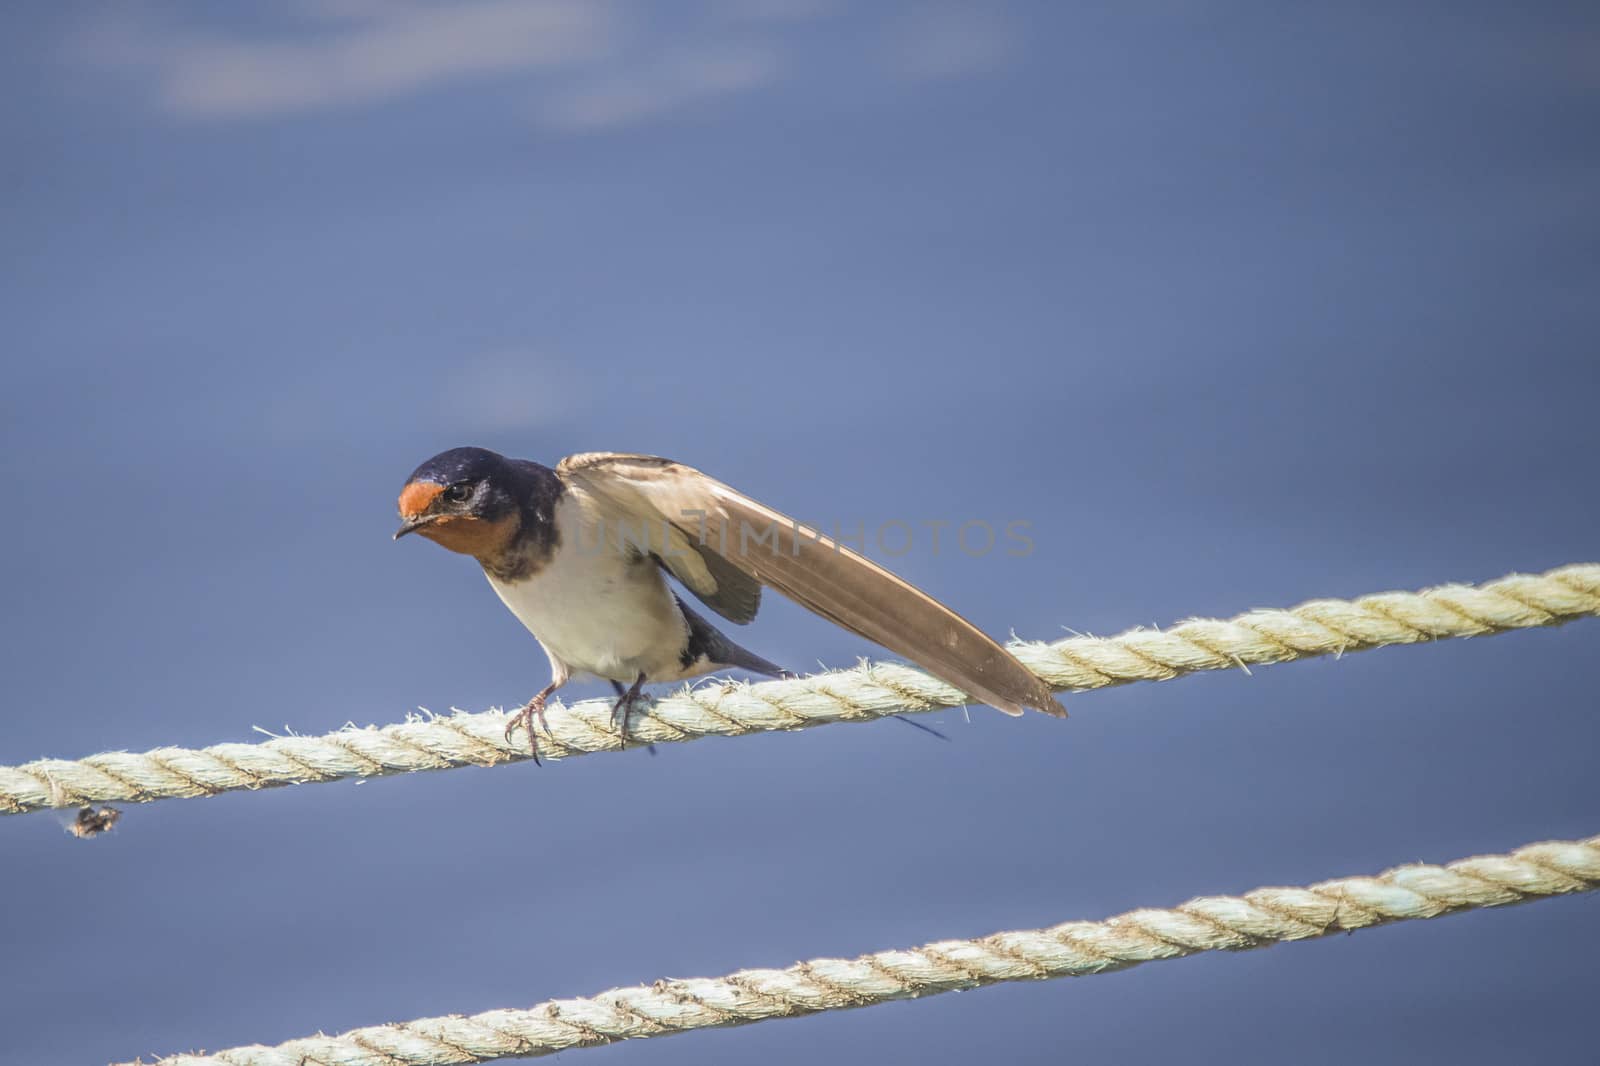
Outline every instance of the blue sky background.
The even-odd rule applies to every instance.
[[[917,548],[895,567],[995,633],[1099,632],[1595,559],[1600,241],[1600,12],[1592,4],[898,3],[296,0],[285,4],[13,4],[0,32],[0,425],[9,502],[0,544],[6,701],[0,763],[394,721],[413,709],[515,704],[546,680],[545,658],[466,561],[421,542],[389,543],[396,490],[416,462],[469,442],[548,461],[589,448],[656,452],[694,464],[782,508],[822,521],[1028,520],[1037,547],[1026,560]],[[1596,624],[1565,627],[1069,697],[1072,719],[938,714],[948,745],[891,722],[584,759],[131,807],[114,835],[78,843],[52,814],[0,820],[3,1061],[51,1066],[262,1042],[422,1015],[511,1007],[628,984],[976,935],[1597,833]],[[1283,948],[582,1052],[597,1063],[894,1061],[1491,1062],[1569,1057],[1592,1042],[1600,900],[1580,897]],[[776,602],[741,638],[788,666],[847,665],[870,647]]]

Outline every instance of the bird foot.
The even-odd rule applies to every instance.
[[[549,692],[542,691],[523,705],[507,724],[504,735],[507,742],[511,742],[515,730],[520,727],[527,731],[531,758],[536,765],[542,765],[538,753],[538,742],[533,723],[536,717],[540,727],[549,732],[544,713]]]
[[[647,706],[653,702],[652,698],[641,691],[645,679],[642,673],[630,688],[624,690],[620,683],[613,682],[613,687],[618,692],[618,697],[612,708],[612,722],[619,735],[621,747],[625,749],[628,737],[627,722],[629,714],[636,705],[643,704]]]

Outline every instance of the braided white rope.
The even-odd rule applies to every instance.
[[[179,1055],[157,1060],[160,1066],[453,1066],[509,1057],[528,1057],[625,1040],[843,1009],[1001,982],[1096,974],[1209,950],[1242,950],[1374,926],[1600,888],[1600,835],[1579,841],[1535,843],[1508,854],[1463,859],[1445,866],[1406,864],[1374,877],[1342,878],[1300,888],[1262,888],[1238,897],[1200,897],[1173,909],[1140,909],[1100,922],[1069,922],[1045,929],[998,933],[981,939],[941,941],[910,950],[880,952],[851,960],[817,959],[784,969],[745,970],[724,978],[667,980],[586,998],[549,1001],[527,1010],[497,1010],[474,1015],[429,1018],[289,1041],[276,1047],[246,1046],[206,1055]]]
[[[1352,600],[1315,600],[1287,610],[1255,610],[1229,620],[1190,620],[1166,630],[1134,630],[1109,638],[1073,637],[1051,643],[1013,642],[1011,651],[1057,690],[1085,690],[1135,681],[1165,681],[1195,671],[1235,668],[1402,644],[1552,625],[1600,613],[1600,564],[1576,564],[1537,575],[1513,575],[1478,586],[1450,585],[1417,592],[1389,592]],[[279,736],[258,744],[225,743],[202,749],[160,748],[143,753],[109,752],[74,761],[48,759],[0,769],[0,814],[109,801],[132,802],[511,761],[529,757],[526,743],[505,740],[506,714],[496,711],[416,719],[379,728],[349,728],[319,737]],[[705,685],[663,698],[630,718],[628,733],[635,745],[790,729],[961,705],[963,694],[915,669],[897,664],[865,664],[852,669],[760,684]],[[623,742],[610,723],[610,699],[549,707],[540,740],[540,756],[554,758],[619,749]]]

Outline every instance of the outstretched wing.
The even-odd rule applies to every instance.
[[[644,531],[650,551],[701,600],[724,617],[742,624],[755,616],[761,586],[768,586],[817,614],[920,665],[939,678],[1009,714],[1021,714],[1024,706],[1062,717],[1066,713],[1045,684],[992,639],[943,604],[859,554],[692,468],[658,457],[610,453],[586,453],[565,458],[556,470],[569,484],[586,492],[609,522]]]

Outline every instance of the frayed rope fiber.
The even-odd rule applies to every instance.
[[[1583,840],[1536,843],[1506,854],[1463,859],[1445,866],[1406,864],[1374,877],[1347,877],[1300,888],[1261,888],[1241,896],[1200,897],[1173,909],[1140,909],[1100,922],[1070,922],[1044,929],[998,933],[981,939],[941,941],[910,950],[885,951],[851,960],[817,959],[783,969],[746,970],[723,978],[663,980],[652,985],[617,989],[589,998],[550,1001],[531,1008],[429,1018],[294,1040],[275,1047],[255,1046],[157,1059],[158,1066],[457,1066],[511,1057],[529,1057],[641,1038],[818,1013],[1010,981],[1091,975],[1211,950],[1243,950],[1484,907],[1494,907],[1600,888],[1600,835]]]
[[[1136,681],[1163,681],[1201,670],[1227,669],[1456,637],[1477,636],[1557,624],[1600,613],[1600,563],[1569,565],[1537,575],[1513,575],[1480,585],[1449,585],[1417,592],[1388,592],[1352,600],[1315,600],[1290,609],[1258,609],[1227,620],[1195,619],[1164,630],[1137,629],[1109,638],[1077,636],[1049,643],[1012,642],[1010,650],[1056,690],[1079,691]],[[318,737],[283,736],[252,744],[226,743],[201,749],[159,748],[142,753],[109,752],[74,761],[47,759],[0,769],[0,813],[9,814],[111,801],[135,802],[474,765],[483,766],[529,758],[525,737],[505,740],[506,713],[497,710],[420,718],[381,727],[349,728]],[[663,698],[629,717],[628,738],[633,745],[801,728],[962,705],[963,693],[911,667],[881,662],[792,680],[701,685]],[[550,706],[539,740],[541,757],[556,758],[622,748],[623,740],[610,724],[610,699]]]

